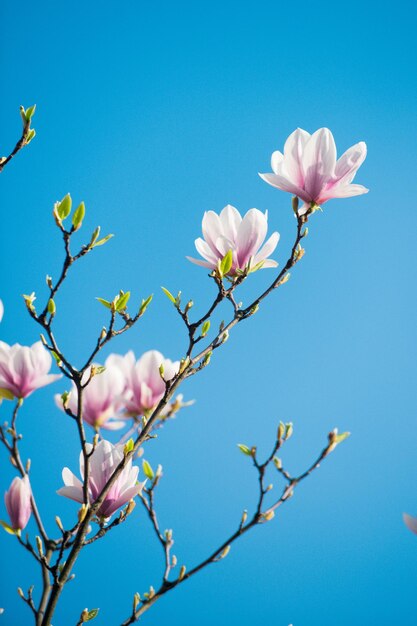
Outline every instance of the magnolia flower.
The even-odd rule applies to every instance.
[[[0,321],[1,323],[4,313],[4,306],[2,300],[0,300]]]
[[[90,458],[90,475],[88,483],[88,496],[90,504],[94,503],[113,473],[124,457],[124,444],[114,445],[109,441],[101,440],[96,447]],[[142,490],[144,483],[137,483],[139,468],[136,466],[132,467],[132,460],[129,460],[107,494],[97,513],[98,517],[108,518],[121,507],[136,496]],[[61,473],[65,486],[57,490],[58,494],[83,504],[83,484],[66,466]],[[84,480],[84,460],[82,451],[80,457],[80,474]],[[86,444],[87,453],[91,453],[93,448],[92,444]]]
[[[120,368],[115,365],[113,360],[109,357],[105,363],[105,370],[101,373],[94,375],[83,391],[82,398],[82,415],[85,422],[97,429],[100,428],[111,430],[121,429],[127,423],[123,420],[119,421],[111,419],[118,416],[124,404],[124,394],[126,387],[126,380],[124,375]],[[76,386],[73,384],[66,406],[75,416],[78,411],[78,394]],[[63,401],[61,395],[55,394],[55,402],[59,408],[63,410]],[[82,382],[87,382],[91,373],[91,368],[88,368],[84,375]]]
[[[12,482],[9,489],[5,494],[5,504],[10,519],[12,530],[23,530],[26,526],[31,515],[31,490],[28,476],[26,474],[23,478],[15,477]]]
[[[273,173],[260,174],[261,178],[271,185],[280,189],[291,193],[303,200],[304,204],[299,210],[300,215],[305,214],[312,205],[320,205],[332,198],[341,198],[359,195],[369,192],[363,185],[352,184],[355,174],[365,159],[367,151],[366,144],[362,142],[357,143],[346,151],[340,158],[336,161],[336,147],[332,133],[326,128],[319,129],[312,135],[299,128],[288,137],[284,147],[284,154],[277,150],[272,154],[271,163]]]
[[[128,388],[131,395],[126,398],[125,406],[128,412],[135,415],[141,415],[155,407],[162,398],[166,390],[165,383],[161,376],[160,370],[161,364],[163,368],[163,376],[165,380],[169,380],[175,376],[179,368],[179,361],[173,362],[169,359],[165,359],[161,353],[155,350],[151,350],[143,354],[130,370],[128,381]]]
[[[404,513],[403,516],[403,520],[408,529],[415,534],[417,534],[417,518],[413,517],[408,514]]]
[[[26,398],[35,390],[45,386],[61,378],[61,375],[56,375],[48,374],[52,363],[51,355],[46,351],[41,342],[37,342],[30,347],[17,344],[10,346],[0,340],[0,388],[10,392],[14,396],[18,398]]]
[[[279,234],[275,231],[262,247],[267,233],[267,212],[263,213],[255,208],[249,210],[243,218],[237,209],[231,205],[227,205],[218,216],[214,211],[205,212],[202,222],[203,237],[195,240],[196,249],[205,260],[201,260],[187,257],[191,262],[214,270],[230,249],[233,255],[232,265],[228,274],[234,276],[237,270],[257,269],[277,266],[277,262],[267,258],[275,249],[279,240]]]

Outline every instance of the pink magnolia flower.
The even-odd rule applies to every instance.
[[[90,474],[88,486],[88,495],[90,504],[94,503],[113,473],[124,457],[124,444],[114,445],[109,441],[101,440],[90,457]],[[108,518],[121,507],[136,496],[142,490],[144,483],[137,483],[139,468],[133,465],[130,459],[110,489],[98,511],[98,517]],[[65,486],[57,490],[58,494],[78,502],[83,503],[83,484],[66,466],[61,473]],[[83,454],[80,453],[80,474],[84,479],[84,465]],[[91,452],[92,444],[87,444],[87,452]]]
[[[0,340],[0,388],[10,391],[16,398],[26,398],[35,390],[45,386],[61,378],[60,374],[56,375],[48,374],[51,367],[52,361],[51,355],[43,346],[41,342],[37,342],[30,347],[17,344],[10,346]]]
[[[141,415],[155,407],[162,398],[165,392],[165,384],[161,377],[159,369],[163,364],[164,372],[164,379],[169,380],[178,372],[179,366],[179,361],[173,362],[165,357],[159,352],[154,349],[143,354],[133,366],[130,371],[128,379],[128,388],[131,395],[127,397],[125,405],[126,409],[130,414],[137,415]]]
[[[11,523],[11,527],[15,530],[23,530],[26,526],[31,515],[31,489],[28,476],[26,474],[23,478],[15,477],[12,482],[9,489],[5,494],[5,504]]]
[[[267,212],[263,213],[255,208],[249,210],[243,218],[237,209],[231,205],[227,205],[218,216],[214,211],[205,212],[202,222],[203,237],[195,240],[196,249],[205,260],[201,260],[187,257],[191,262],[214,270],[219,262],[231,249],[233,256],[232,266],[228,274],[232,276],[239,270],[250,268],[256,269],[273,267],[277,267],[277,261],[267,258],[275,249],[279,240],[279,234],[275,231],[262,247],[267,233]]]
[[[332,133],[326,128],[321,128],[311,135],[298,127],[288,138],[285,144],[283,155],[280,151],[276,151],[272,154],[271,163],[273,173],[260,174],[261,178],[271,185],[280,189],[291,193],[303,200],[304,204],[299,210],[300,215],[305,213],[312,204],[320,205],[332,198],[341,198],[359,195],[369,192],[363,185],[352,184],[355,174],[365,159],[367,152],[366,144],[362,142],[357,143],[346,151],[340,158],[336,161],[336,147]]]
[[[120,412],[124,405],[124,395],[126,387],[126,382],[125,377],[121,369],[114,364],[114,360],[110,356],[105,363],[105,368],[104,372],[95,375],[84,389],[82,396],[82,414],[85,422],[97,429],[100,428],[111,430],[116,430],[125,426],[126,420],[114,420],[113,418],[120,416]],[[78,394],[76,386],[73,384],[67,405],[71,412],[76,415],[78,410]],[[63,410],[63,403],[60,394],[55,394],[55,401],[58,407]],[[84,375],[83,382],[89,380],[91,368],[89,368]]]
[[[408,529],[415,534],[417,534],[417,518],[413,517],[408,514],[404,513],[403,516],[403,520]]]

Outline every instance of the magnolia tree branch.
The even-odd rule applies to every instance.
[[[97,242],[97,235],[93,234],[90,244],[82,249],[77,255],[72,256],[69,245],[71,235],[79,228],[76,216],[79,209],[74,214],[72,227],[68,232],[61,223],[69,214],[68,200],[64,199],[54,210],[55,219],[63,234],[66,253],[63,269],[60,277],[54,286],[50,280],[50,298],[42,313],[37,315],[33,306],[33,297],[26,301],[30,314],[45,330],[50,342],[43,342],[55,357],[64,374],[74,382],[77,388],[79,401],[76,419],[85,465],[85,470],[83,487],[84,493],[84,504],[81,511],[79,523],[74,529],[67,558],[53,584],[42,622],[42,626],[49,626],[58,600],[64,586],[70,577],[72,569],[83,546],[103,537],[109,530],[102,528],[92,540],[85,540],[90,523],[96,516],[107,494],[129,461],[148,438],[170,399],[183,380],[195,374],[208,365],[212,352],[225,342],[231,329],[237,324],[255,313],[260,302],[275,289],[288,279],[288,272],[302,256],[303,251],[299,243],[306,233],[303,229],[311,211],[302,216],[298,215],[296,205],[294,209],[297,219],[297,228],[295,240],[288,260],[271,285],[247,307],[243,309],[234,301],[233,292],[246,278],[250,270],[240,273],[226,289],[223,282],[228,270],[226,257],[212,276],[218,286],[218,294],[205,315],[195,322],[189,322],[190,303],[182,311],[179,294],[176,299],[166,289],[165,292],[174,304],[187,326],[189,343],[185,356],[182,360],[178,373],[171,379],[165,381],[165,393],[151,414],[142,420],[142,427],[133,444],[125,454],[123,459],[93,503],[88,503],[88,482],[89,462],[82,419],[82,379],[97,354],[111,338],[131,327],[143,313],[150,300],[143,302],[138,314],[134,318],[130,318],[124,307],[118,310],[118,302],[126,295],[122,293],[111,302],[101,300],[111,311],[109,330],[103,329],[95,348],[82,369],[76,370],[72,364],[67,361],[59,348],[51,330],[52,320],[56,310],[54,299],[73,262],[104,241]],[[203,350],[193,356],[194,346],[204,338],[209,329],[209,318],[224,300],[232,302],[234,315],[227,325],[222,324],[215,336]],[[124,325],[119,331],[113,330],[117,312],[123,317]],[[165,552],[170,546],[170,539],[160,535],[155,518],[154,525],[162,540]],[[166,556],[166,585],[170,569],[169,552]],[[150,503],[150,514],[152,519],[153,509]],[[119,524],[113,523],[112,528]],[[201,327],[198,336],[197,330]]]
[[[258,461],[256,447],[239,446],[242,452],[252,458],[253,464],[257,471],[258,475],[259,495],[253,516],[248,520],[248,515],[246,509],[243,513],[237,530],[232,534],[211,554],[187,572],[185,566],[181,567],[179,574],[175,580],[169,582],[168,577],[171,567],[176,566],[176,558],[173,564],[165,547],[172,544],[172,531],[165,531],[164,537],[160,532],[152,502],[141,496],[159,540],[168,554],[168,565],[164,573],[161,585],[156,592],[152,586],[142,599],[139,594],[135,594],[131,614],[120,626],[128,626],[139,620],[142,615],[161,597],[184,582],[209,565],[219,561],[226,557],[233,543],[252,528],[273,519],[275,510],[292,497],[298,484],[310,475],[348,434],[338,435],[336,430],[329,433],[327,444],[316,460],[307,470],[297,477],[292,477],[282,466],[282,461],[275,455],[292,434],[292,424],[279,424],[277,439],[270,456],[262,463]],[[265,485],[266,471],[272,463],[276,469],[284,478],[286,483],[279,498],[272,505],[265,506],[265,497],[273,488],[272,484]],[[156,479],[148,493],[152,493],[158,483]]]
[[[83,491],[83,503],[78,515],[78,522],[70,529],[65,531],[59,518],[55,518],[62,535],[59,539],[50,539],[45,532],[33,497],[33,509],[41,537],[37,539],[37,553],[28,541],[21,542],[35,557],[42,569],[43,589],[38,608],[34,605],[31,595],[23,598],[34,612],[37,626],[50,626],[58,600],[66,583],[73,578],[72,570],[82,549],[100,539],[117,526],[124,522],[134,507],[130,503],[111,524],[105,525],[99,514],[100,507],[117,479],[158,425],[167,418],[165,411],[171,398],[183,381],[199,372],[209,364],[212,353],[224,343],[233,327],[256,313],[260,303],[273,291],[288,280],[290,270],[304,254],[300,242],[307,233],[306,224],[314,206],[301,217],[298,213],[298,200],[293,199],[293,207],[297,222],[296,235],[288,260],[269,287],[244,308],[235,300],[235,291],[255,268],[248,267],[230,279],[231,253],[226,255],[211,274],[217,288],[216,296],[206,313],[196,321],[190,321],[191,300],[182,309],[180,293],[175,298],[166,288],[164,291],[182,318],[188,332],[188,345],[177,372],[171,379],[165,379],[162,365],[159,373],[165,384],[165,394],[153,409],[146,413],[134,428],[135,438],[126,444],[123,458],[95,500],[91,503],[89,496],[90,460],[98,441],[98,433],[94,436],[92,449],[87,441],[83,417],[83,393],[94,376],[100,375],[103,368],[94,365],[95,358],[107,343],[133,326],[144,313],[152,298],[143,301],[137,313],[131,317],[127,309],[130,293],[121,292],[111,301],[98,298],[109,311],[110,317],[108,328],[102,329],[94,346],[82,367],[77,369],[63,353],[53,332],[53,323],[57,311],[55,299],[72,265],[95,248],[107,242],[112,235],[99,239],[100,229],[95,230],[89,242],[74,255],[71,250],[72,235],[81,227],[85,213],[84,203],[80,204],[73,214],[71,228],[66,228],[64,223],[71,213],[72,202],[69,195],[54,206],[54,218],[63,238],[65,256],[61,272],[56,282],[47,275],[48,299],[41,312],[37,313],[34,303],[35,293],[24,297],[29,314],[43,328],[41,339],[56,361],[61,371],[73,384],[77,393],[76,413],[68,408],[68,392],[62,395],[63,409],[75,421],[84,462]],[[255,512],[250,520],[244,515],[238,528],[217,550],[187,573],[183,565],[176,580],[170,582],[169,577],[177,558],[171,557],[172,531],[161,532],[154,505],[154,491],[161,477],[161,469],[153,478],[151,486],[143,491],[140,498],[146,510],[164,554],[164,571],[160,588],[156,592],[153,588],[141,599],[135,594],[132,614],[123,625],[134,623],[161,596],[211,563],[223,558],[234,541],[253,527],[272,518],[276,509],[291,496],[296,485],[314,470],[335,444],[330,441],[317,462],[298,478],[293,478],[275,463],[275,454],[290,435],[288,425],[279,431],[277,441],[271,454],[263,464],[258,461],[255,448],[251,449],[241,446],[242,451],[251,456],[259,477],[259,497]],[[264,511],[265,496],[271,488],[265,486],[265,472],[273,461],[287,483],[279,499]],[[210,332],[210,317],[225,300],[231,303],[233,313],[227,324],[223,322],[204,348],[198,352],[194,349]],[[27,473],[18,455],[15,424],[18,406],[16,405],[11,431],[12,443],[8,442],[5,432],[0,430],[0,438],[9,450],[22,476]],[[93,520],[99,524],[99,529],[91,538],[87,539]],[[93,619],[86,608],[81,615],[79,624]],[[51,566],[51,557],[56,553],[55,563]],[[41,538],[46,546],[44,554]]]
[[[29,144],[36,134],[35,130],[31,128],[31,120],[35,112],[36,105],[34,105],[25,110],[23,106],[20,107],[20,112],[23,124],[22,134],[20,138],[11,152],[7,157],[0,157],[0,173],[4,168],[21,149],[25,146]]]

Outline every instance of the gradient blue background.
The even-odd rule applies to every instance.
[[[372,190],[367,196],[331,202],[311,219],[306,255],[286,287],[273,295],[254,318],[239,327],[208,369],[187,384],[183,392],[197,403],[164,429],[145,453],[152,464],[162,463],[166,472],[157,497],[162,527],[174,529],[178,559],[190,568],[234,530],[242,510],[256,502],[256,477],[249,463],[236,449],[236,442],[255,443],[267,453],[279,419],[295,422],[295,432],[282,457],[295,473],[315,458],[332,427],[352,431],[352,437],[301,487],[272,523],[259,528],[235,545],[226,561],[211,567],[159,602],[143,619],[143,624],[182,626],[274,624],[280,626],[416,625],[417,538],[402,525],[402,511],[417,514],[416,325],[416,230],[415,183],[417,160],[415,3],[311,3],[304,0],[296,4],[273,2],[87,2],[2,3],[1,15],[0,151],[7,153],[20,133],[19,104],[37,104],[35,141],[1,174],[0,291],[6,310],[0,333],[5,342],[33,343],[39,336],[20,299],[23,292],[45,296],[44,275],[59,272],[62,247],[50,213],[54,202],[70,190],[75,202],[86,201],[85,238],[97,224],[118,236],[76,267],[58,299],[57,334],[69,356],[80,364],[107,315],[94,296],[110,297],[120,288],[131,289],[133,303],[154,292],[153,307],[137,327],[112,345],[114,351],[158,349],[171,358],[180,358],[185,344],[184,330],[159,288],[161,284],[193,298],[200,312],[214,293],[204,270],[188,263],[183,256],[193,254],[203,212],[232,203],[244,212],[252,206],[269,210],[270,228],[282,234],[275,258],[285,262],[295,226],[289,196],[264,184],[256,172],[269,170],[270,155],[298,125],[310,131],[326,125],[333,131],[340,153],[359,140],[367,141],[369,155],[356,180]],[[163,557],[139,505],[128,523],[84,552],[76,567],[76,580],[67,586],[53,626],[73,626],[84,606],[101,608],[97,626],[118,626],[130,610],[132,594],[159,583]],[[21,411],[22,452],[33,459],[32,481],[49,530],[57,513],[69,524],[76,506],[56,495],[62,465],[78,468],[77,441],[73,426],[53,405],[52,394],[66,387],[64,381],[34,394]],[[32,619],[14,589],[40,583],[29,555],[18,549],[12,537],[1,533],[1,625],[26,626]],[[272,280],[271,270],[255,274],[241,297],[248,298]],[[5,490],[14,474],[3,455],[1,490]],[[3,403],[0,416],[7,420],[10,405]]]

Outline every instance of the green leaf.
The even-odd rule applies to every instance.
[[[12,392],[7,389],[3,388],[0,388],[0,398],[2,399],[13,400],[15,396],[12,393]]]
[[[153,298],[153,294],[146,299],[147,300],[142,300],[141,306],[139,312],[139,314],[143,314],[146,310],[148,306],[151,302]]]
[[[130,292],[127,292],[122,294],[117,302],[116,307],[116,311],[121,311],[125,309],[129,300],[130,296]]]
[[[96,299],[103,305],[107,308],[111,310],[112,306],[111,307],[111,302],[108,301],[102,298],[98,297]]]
[[[161,288],[164,293],[173,304],[176,305],[176,299],[169,290],[164,287],[161,287]]]
[[[252,452],[250,448],[243,444],[237,444],[238,447],[243,454],[250,456],[252,456]]]
[[[99,226],[98,225],[94,231],[93,231],[90,242],[90,247],[93,247],[100,233],[101,227]]]
[[[76,232],[82,225],[83,220],[85,216],[85,205],[82,201],[75,211],[72,218],[72,224],[74,228]]]
[[[349,437],[351,433],[349,432],[346,432],[336,435],[335,440],[334,440],[337,445]]]
[[[114,236],[113,234],[110,234],[95,242],[92,247],[96,247],[104,245],[104,244]]]
[[[25,112],[25,115],[26,121],[30,122],[30,121],[34,114],[36,109],[36,105],[35,105],[28,107]]]
[[[26,138],[26,145],[29,144],[36,135],[36,133],[35,129],[31,129],[28,134]]]
[[[67,194],[57,205],[56,207],[57,213],[59,217],[61,220],[65,220],[69,215],[71,211],[72,204],[72,200],[70,194]]]
[[[85,619],[84,617],[84,621],[90,621],[97,617],[99,610],[100,609],[97,608],[90,610],[87,615]]]
[[[49,299],[47,307],[48,312],[51,316],[55,315],[56,311],[56,307],[55,303],[53,299]]]
[[[231,249],[230,249],[223,258],[220,263],[220,264],[219,268],[222,276],[227,275],[231,269],[232,268],[233,258],[233,253]]]
[[[53,350],[49,351],[57,363],[59,365],[62,361],[59,355]]]
[[[148,461],[144,460],[143,461],[142,466],[145,476],[151,480],[154,478],[154,472],[151,466]]]
[[[126,455],[133,450],[134,446],[134,442],[133,438],[130,438],[126,443],[124,447],[124,455]]]
[[[11,527],[8,523],[1,520],[0,519],[0,524],[6,532],[12,535],[17,535],[19,534],[19,530],[16,530]]]
[[[207,334],[210,328],[211,324],[210,320],[206,320],[202,325],[201,334],[203,337]]]

